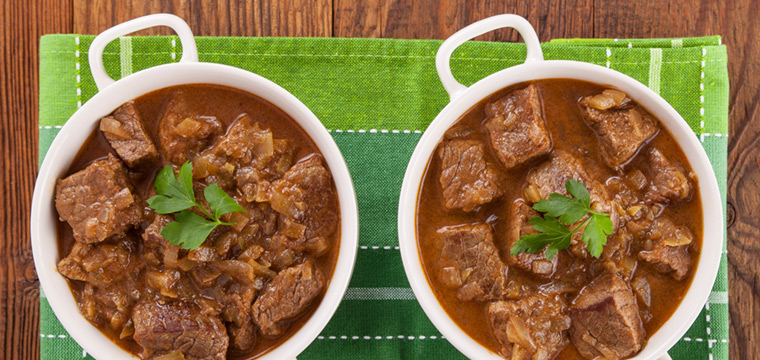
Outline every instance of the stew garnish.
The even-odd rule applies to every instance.
[[[559,250],[568,248],[571,244],[573,234],[583,228],[582,241],[587,244],[588,252],[597,259],[601,255],[603,246],[607,243],[607,236],[613,234],[613,225],[608,213],[598,212],[591,209],[591,200],[589,192],[580,180],[569,179],[565,185],[570,197],[557,193],[550,194],[548,199],[542,199],[533,205],[534,210],[544,213],[543,217],[538,216],[530,218],[529,223],[540,233],[521,236],[511,249],[511,254],[516,255],[523,253],[537,253],[546,247],[545,253],[547,260],[552,260]],[[572,229],[567,228],[584,218],[583,222]]]
[[[147,200],[150,207],[159,214],[170,214],[175,213],[175,220],[166,225],[160,233],[170,244],[180,246],[184,249],[191,250],[200,246],[217,226],[221,225],[230,226],[236,223],[221,221],[220,217],[225,214],[242,211],[246,210],[215,183],[210,184],[203,189],[204,197],[211,211],[207,211],[203,206],[196,201],[193,188],[192,173],[192,164],[186,161],[180,168],[178,175],[175,179],[173,167],[168,164],[158,173],[154,182],[154,188],[157,194]],[[196,208],[207,217],[207,219],[188,209]]]

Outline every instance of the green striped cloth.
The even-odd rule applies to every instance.
[[[456,359],[463,358],[432,325],[418,305],[406,279],[399,253],[396,226],[397,203],[403,176],[410,155],[425,128],[449,100],[435,72],[434,58],[441,41],[368,39],[221,38],[201,37],[197,39],[200,61],[226,64],[255,72],[278,83],[305,103],[324,123],[343,152],[356,187],[360,216],[360,245],[356,267],[348,292],[331,322],[299,359]],[[545,59],[571,59],[589,62],[625,72],[658,92],[682,114],[706,149],[716,171],[724,201],[726,185],[728,95],[727,58],[719,37],[643,40],[557,40],[543,45]],[[60,128],[74,112],[97,92],[86,58],[93,36],[53,35],[42,37],[40,48],[40,161]],[[728,319],[726,257],[724,252],[720,272],[708,305],[685,336],[670,352],[674,359],[728,359]],[[176,62],[182,54],[177,37],[127,37],[108,45],[104,59],[109,74],[117,79],[157,64]],[[470,42],[458,49],[452,58],[453,72],[462,83],[470,84],[495,71],[521,63],[526,55],[523,44]],[[42,294],[40,330],[42,360],[88,357],[58,322]]]

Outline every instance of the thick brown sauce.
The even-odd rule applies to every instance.
[[[264,128],[270,128],[275,138],[288,138],[297,145],[296,162],[312,154],[321,154],[311,138],[292,118],[274,105],[252,94],[228,87],[206,84],[194,84],[164,88],[147,94],[133,100],[153,141],[158,145],[158,121],[168,100],[175,91],[181,89],[188,98],[196,99],[193,111],[200,115],[211,115],[217,117],[227,127],[242,114],[247,113]],[[254,349],[246,354],[228,354],[227,359],[243,360],[255,358],[273,349],[285,341],[301,328],[314,312],[322,299],[323,293],[305,313],[293,321],[284,334],[276,338],[266,338],[258,332]],[[81,148],[72,163],[65,177],[83,169],[93,161],[106,157],[109,152],[116,155],[101,132],[96,128]],[[339,253],[340,223],[330,239],[331,248],[327,254],[313,260],[327,278],[331,279]],[[149,197],[155,175],[168,162],[162,159],[162,164],[148,173],[129,173],[138,192],[144,199]],[[111,330],[106,324],[95,324],[98,328],[120,347],[134,354],[138,354],[143,350],[132,338],[119,339],[119,332]],[[59,254],[68,254],[74,243],[72,229],[67,223],[58,221]],[[81,302],[84,282],[67,280],[77,301]],[[148,224],[144,224],[142,229],[133,230],[135,237],[141,239],[140,235]]]
[[[417,213],[417,236],[421,259],[427,278],[439,302],[447,313],[462,330],[488,349],[498,354],[500,346],[493,334],[487,318],[487,303],[460,301],[456,295],[456,289],[447,287],[440,282],[440,277],[436,275],[440,268],[440,248],[435,242],[437,230],[445,226],[489,221],[494,226],[495,242],[505,263],[509,250],[502,234],[508,233],[509,219],[509,204],[523,196],[523,186],[529,169],[545,157],[506,172],[501,188],[505,193],[501,199],[481,207],[470,213],[455,210],[450,212],[444,208],[438,177],[440,173],[440,159],[434,152],[428,164],[419,193]],[[582,121],[578,101],[582,97],[599,93],[608,87],[581,81],[564,79],[535,81],[542,94],[546,124],[552,136],[553,150],[563,150],[574,155],[585,163],[589,174],[604,184],[608,178],[621,175],[606,166],[601,157],[595,135]],[[648,338],[667,321],[679,305],[691,283],[702,244],[703,217],[699,191],[695,191],[690,202],[669,205],[664,211],[675,223],[687,226],[695,236],[696,241],[691,248],[692,268],[687,279],[677,281],[652,269],[648,264],[639,260],[636,272],[646,273],[652,292],[652,305],[649,310],[653,318],[644,325]],[[476,138],[488,144],[488,135],[482,124],[486,117],[484,108],[486,104],[526,85],[519,84],[496,92],[469,109],[453,126],[464,125],[477,130],[467,138]],[[649,144],[642,147],[642,151],[649,146],[655,146],[674,162],[679,163],[690,173],[691,168],[682,150],[667,130],[663,128]],[[509,267],[508,278],[538,284],[548,283],[516,268]],[[555,359],[583,359],[571,343]],[[646,162],[645,156],[636,156],[625,168],[633,168]],[[490,150],[485,153],[488,160],[495,164],[500,163]],[[574,293],[567,299],[572,300]]]

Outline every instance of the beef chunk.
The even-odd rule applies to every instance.
[[[140,277],[144,264],[137,255],[136,242],[132,239],[126,237],[115,241],[110,241],[94,245],[75,243],[70,255],[60,262],[58,268],[61,273],[71,279],[85,282],[78,305],[81,312],[87,319],[96,324],[107,324],[111,329],[119,330],[129,321],[134,303],[140,298]]]
[[[499,186],[499,175],[494,165],[484,159],[484,147],[478,140],[450,140],[443,143],[440,147],[438,152],[441,162],[441,173],[439,179],[443,196],[444,204],[447,209],[461,209],[465,211],[472,211],[475,207],[489,202],[501,196],[502,192]]]
[[[592,129],[600,143],[600,148],[602,156],[608,165],[613,168],[620,167],[630,160],[644,143],[658,132],[659,128],[658,122],[629,99],[626,94],[616,90],[606,90],[599,94],[583,98],[580,102],[584,122]]]
[[[568,343],[568,336],[566,330],[570,328],[570,319],[565,313],[566,305],[561,295],[548,296],[540,294],[536,294],[518,301],[499,301],[488,304],[488,317],[495,336],[501,345],[501,353],[505,358],[515,360],[552,359],[561,352]]]
[[[605,187],[591,176],[589,174],[582,163],[572,155],[563,151],[556,151],[549,159],[530,171],[527,178],[527,186],[525,190],[526,198],[531,202],[536,202],[540,199],[547,199],[551,193],[558,193],[569,196],[566,187],[566,182],[570,179],[580,180],[589,191],[591,200],[591,207],[597,211],[611,214],[611,219],[615,228],[617,227],[617,212],[613,211],[612,203]],[[574,255],[581,258],[589,257],[585,244],[581,241],[582,231],[578,231],[574,234],[570,250]]]
[[[625,281],[618,276],[610,273],[604,273],[583,288],[573,301],[568,313],[573,321],[570,331],[572,341],[582,356],[588,359],[594,359],[601,357],[612,360],[626,358],[638,352],[641,348],[646,336],[633,293]]]
[[[95,161],[84,169],[63,179],[58,180],[56,186],[56,206],[60,219],[69,223],[73,230],[73,234],[76,240],[85,243],[96,243],[114,235],[121,236],[130,228],[141,223],[142,215],[142,209],[140,197],[133,192],[133,188],[128,179],[124,165],[114,156],[109,154],[107,159]]]
[[[487,118],[485,125],[488,132],[492,148],[503,165],[508,169],[547,153],[551,150],[552,143],[550,135],[545,125],[542,101],[538,88],[533,83],[524,89],[516,90],[493,102],[486,105],[485,110]]]
[[[637,263],[635,255],[631,255],[631,247],[634,237],[626,227],[620,227],[615,233],[610,236],[602,251],[600,261],[603,267],[609,272],[616,273],[621,276],[626,280],[630,280],[635,270]]]
[[[242,166],[252,166],[256,168],[264,168],[272,158],[274,154],[274,140],[270,129],[261,129],[258,124],[248,115],[243,115],[232,124],[225,135],[214,145],[200,154],[193,162],[194,177],[200,179],[210,178],[210,181],[219,183],[224,187],[229,187],[235,184],[235,171]]]
[[[214,359],[225,360],[229,339],[224,324],[216,317],[202,314],[197,306],[191,303],[183,302],[167,302],[159,301],[139,304],[134,308],[133,319],[135,331],[133,336],[135,341],[143,348],[142,358],[150,358],[178,350],[189,360]]]
[[[142,236],[144,243],[145,250],[153,250],[162,255],[168,248],[178,246],[176,245],[171,245],[161,234],[161,232],[166,225],[174,220],[171,215],[156,214],[155,218],[145,230]]]
[[[439,230],[443,244],[441,254],[441,272],[443,283],[453,287],[458,287],[457,296],[461,300],[491,301],[501,299],[505,291],[507,272],[507,268],[500,258],[496,247],[493,241],[493,233],[490,225],[483,224],[445,227]]]
[[[222,134],[224,125],[214,117],[200,114],[190,97],[180,91],[174,94],[167,104],[159,123],[159,140],[162,152],[165,158],[175,164],[181,164],[186,161],[194,159],[197,154],[208,146],[213,138]]]
[[[690,230],[684,226],[677,226],[667,217],[661,216],[655,220],[645,234],[645,249],[639,252],[638,258],[652,264],[656,270],[662,273],[669,274],[677,280],[683,280],[687,275],[691,267],[691,258],[688,251],[694,237]]]
[[[230,338],[230,346],[234,349],[245,352],[251,350],[254,346],[256,342],[256,328],[253,322],[251,311],[253,300],[257,293],[254,287],[235,284],[226,291],[225,305],[222,311],[223,319],[228,322],[228,331]]]
[[[249,165],[241,166],[235,173],[235,181],[242,194],[245,201],[250,202],[256,201],[261,202],[268,201],[268,190],[272,182],[282,177],[293,164],[295,157],[297,147],[287,139],[273,139],[273,155],[266,161],[253,162]]]
[[[531,217],[540,216],[535,210],[523,200],[517,200],[512,205],[512,211],[509,217],[510,221],[509,233],[507,243],[510,250],[514,244],[522,236],[538,233],[528,221]],[[508,255],[508,263],[511,265],[545,278],[549,277],[555,272],[558,260],[561,255],[555,256],[551,261],[546,259],[545,253],[543,251],[534,254],[530,253],[523,253],[516,255]]]
[[[688,200],[693,192],[693,187],[689,179],[680,166],[677,166],[667,159],[658,149],[653,147],[647,154],[650,167],[650,173],[652,180],[648,189],[645,195],[645,199],[651,203],[659,203],[666,204],[673,202]]]
[[[68,255],[58,263],[58,271],[69,279],[89,282],[95,285],[104,286],[121,279],[130,272],[140,271],[142,263],[137,259],[134,241],[127,237],[111,242],[105,242],[94,245],[76,242]]]
[[[125,163],[131,168],[151,165],[158,160],[158,152],[153,142],[146,131],[141,118],[133,102],[128,102],[116,109],[112,114],[101,119],[100,124],[100,129],[111,146]]]
[[[305,312],[306,310],[322,292],[326,284],[323,274],[311,261],[307,261],[302,264],[283,270],[270,282],[261,295],[257,298],[252,307],[253,320],[265,336],[273,337],[281,335],[289,325],[289,320],[293,319]]]
[[[327,237],[334,232],[338,224],[338,207],[330,173],[322,164],[322,158],[318,155],[313,155],[308,158],[299,162],[289,169],[282,178],[272,183],[270,188],[269,195],[271,207],[288,220],[296,224],[292,224],[295,228],[299,224],[304,226],[303,235],[306,240],[318,237]]]

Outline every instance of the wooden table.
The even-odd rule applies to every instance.
[[[720,34],[728,48],[731,87],[728,183],[728,218],[731,340],[731,357],[738,359],[760,358],[760,249],[760,67],[760,2],[753,0],[704,0],[676,1],[586,0],[546,1],[502,0],[470,5],[431,1],[347,0],[221,0],[217,2],[198,0],[149,1],[43,0],[5,0],[1,6],[0,65],[0,148],[0,180],[2,187],[0,204],[0,359],[30,359],[39,357],[39,290],[30,247],[29,224],[30,203],[37,170],[38,146],[38,39],[46,33],[96,34],[111,26],[138,16],[159,12],[174,13],[187,20],[196,35],[234,36],[311,36],[324,37],[445,38],[469,23],[494,14],[515,13],[524,16],[536,27],[541,40],[570,37],[682,37]],[[518,41],[516,32],[503,30],[482,36],[480,40]],[[169,34],[164,30],[149,30],[140,34]]]

